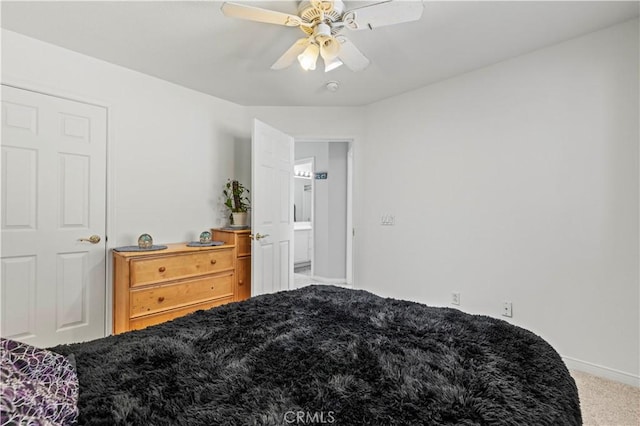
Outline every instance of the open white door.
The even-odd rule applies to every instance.
[[[1,201],[2,209],[1,232],[1,322],[0,331],[2,336],[37,346],[49,346],[104,337],[105,327],[105,204],[107,113],[105,108],[2,85],[2,132]]]
[[[252,136],[252,233],[253,237],[252,250],[252,296],[284,290],[292,288],[293,270],[293,186],[294,141],[292,137],[257,120],[254,120]]]

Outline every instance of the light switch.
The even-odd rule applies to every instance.
[[[394,225],[395,221],[395,217],[393,215],[385,214],[381,216],[381,225],[388,226]]]

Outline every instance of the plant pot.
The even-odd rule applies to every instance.
[[[232,217],[233,221],[232,226],[236,227],[247,226],[248,220],[248,213],[246,212],[234,212],[233,214],[232,212]]]

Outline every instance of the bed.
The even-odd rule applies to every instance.
[[[369,425],[580,425],[581,418],[577,387],[557,352],[545,341],[529,331],[490,317],[467,314],[455,309],[430,307],[412,302],[382,298],[365,291],[318,285],[261,296],[195,313],[153,327],[82,343],[57,346],[43,352],[60,362],[61,382],[53,388],[63,390],[64,424],[113,425],[269,425],[302,424]],[[19,345],[23,357],[26,345],[3,340],[3,382],[16,362],[11,353]],[[2,414],[9,417],[16,404],[3,390]],[[79,389],[74,389],[70,371],[76,373]],[[74,391],[77,399],[76,420],[73,403]]]

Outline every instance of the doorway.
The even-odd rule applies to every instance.
[[[352,221],[351,217],[352,195],[352,142],[343,140],[296,140],[294,148],[295,165],[294,174],[294,286],[298,288],[313,284],[330,284],[348,286],[352,285]]]

